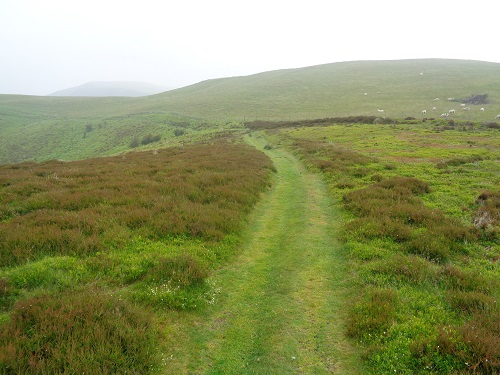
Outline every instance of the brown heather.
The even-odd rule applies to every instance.
[[[216,240],[239,229],[242,219],[256,201],[261,191],[266,187],[272,166],[270,161],[265,155],[246,145],[223,142],[150,152],[132,153],[114,157],[100,158],[71,162],[51,161],[39,164],[27,163],[0,167],[0,266],[9,266],[41,258],[48,255],[63,255],[84,256],[94,254],[111,246],[117,246],[138,235],[154,240],[180,235]]]
[[[91,289],[57,296],[44,295],[17,302],[12,309],[10,321],[4,324],[0,333],[0,373],[5,374],[141,374],[149,373],[151,369],[159,365],[156,350],[158,339],[154,326],[152,315],[116,297],[97,290]]]

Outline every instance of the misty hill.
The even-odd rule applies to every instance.
[[[455,119],[478,122],[495,121],[495,116],[500,113],[500,64],[465,60],[424,59],[412,60],[343,62],[295,69],[278,70],[246,76],[208,80],[189,86],[145,97],[72,97],[0,95],[0,164],[30,160],[62,159],[67,160],[125,152],[134,137],[141,139],[149,133],[161,136],[161,144],[166,147],[172,139],[184,142],[186,136],[217,128],[245,120],[289,120],[362,115],[401,118],[411,117],[422,118],[422,109],[427,111],[426,117],[437,117],[451,109],[456,109]],[[469,103],[477,95],[487,95],[487,103],[478,105]],[[174,133],[181,126],[187,135],[175,138]],[[465,98],[470,111],[461,111],[460,103]],[[186,128],[181,124],[190,123],[194,118],[197,122],[196,132],[191,124]],[[170,121],[170,114],[181,117]]]
[[[98,97],[113,96],[136,97],[151,95],[170,90],[171,88],[164,87],[159,85],[141,82],[89,82],[82,85],[58,91],[51,94],[48,96],[83,96]]]

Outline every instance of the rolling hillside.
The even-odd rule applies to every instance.
[[[422,109],[429,111],[436,105],[436,114],[454,108],[459,109],[459,103],[447,103],[447,98],[464,98],[474,94],[487,94],[493,103],[487,109],[482,117],[475,111],[474,118],[487,120],[500,112],[500,64],[474,61],[429,59],[425,60],[369,61],[335,63],[297,69],[272,71],[249,76],[212,80],[143,99],[143,105],[148,109],[165,108],[180,113],[217,118],[269,117],[287,119],[291,117],[303,118],[378,114],[377,109],[384,109],[389,117],[421,116]],[[434,98],[440,98],[440,102],[433,102]],[[471,119],[475,108],[471,108]]]
[[[373,115],[400,118],[412,117],[421,118],[423,109],[427,109],[427,117],[439,117],[441,113],[456,109],[455,119],[475,121],[492,121],[500,111],[500,64],[474,61],[431,59],[416,60],[343,62],[295,69],[272,71],[248,76],[216,79],[151,96],[136,98],[114,97],[47,97],[0,95],[0,164],[31,160],[44,160],[54,158],[68,160],[125,152],[134,137],[143,137],[149,132],[157,132],[164,141],[171,139],[177,123],[197,122],[197,129],[219,129],[221,125],[213,122],[222,120],[227,129],[228,120],[237,121],[260,119],[283,120],[360,115]],[[475,94],[487,94],[491,104],[471,106],[470,111],[461,111],[459,100]],[[165,119],[175,113],[178,119],[172,121]],[[87,132],[88,126],[97,131]],[[453,97],[457,101],[447,101]]]

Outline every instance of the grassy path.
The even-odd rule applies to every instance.
[[[350,286],[345,258],[335,238],[337,218],[327,195],[326,186],[319,177],[306,171],[300,161],[285,151],[274,148],[265,152],[272,158],[277,170],[273,189],[266,194],[251,218],[241,255],[213,278],[221,291],[216,307],[207,315],[191,317],[187,323],[191,328],[186,333],[177,333],[178,341],[188,340],[190,344],[189,355],[184,351],[181,358],[175,353],[177,368],[169,367],[173,371],[188,373],[219,374],[361,374],[359,358],[344,336],[343,315]],[[261,150],[266,143],[262,138],[250,137],[246,140]]]

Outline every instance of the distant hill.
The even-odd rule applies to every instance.
[[[139,82],[89,82],[82,85],[58,91],[51,94],[48,96],[73,96],[106,97],[110,96],[127,97],[135,97],[146,96],[159,93],[170,90],[171,88],[149,83]]]
[[[66,160],[114,154],[128,150],[133,137],[140,139],[148,134],[161,136],[161,143],[165,145],[193,134],[220,129],[221,125],[257,120],[269,120],[273,121],[352,116],[379,116],[400,119],[410,117],[422,119],[424,109],[428,118],[436,118],[454,109],[453,119],[477,122],[493,121],[500,112],[500,64],[469,60],[431,59],[364,61],[343,62],[293,69],[272,71],[246,76],[215,79],[153,95],[138,97],[80,97],[0,95],[0,164],[31,160],[62,159]],[[175,137],[175,132],[179,127],[187,132],[185,136]],[[487,100],[478,105],[471,99],[486,96]],[[184,125],[195,120],[196,125]],[[170,119],[174,114],[180,118]]]

